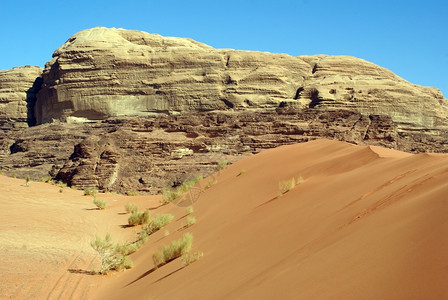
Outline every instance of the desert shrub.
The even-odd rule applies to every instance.
[[[225,160],[218,162],[216,169],[216,171],[219,171],[224,169],[228,166],[228,162]]]
[[[125,205],[125,209],[127,213],[132,213],[130,214],[137,212],[138,210],[138,206],[135,204],[129,202]]]
[[[242,175],[247,171],[244,169],[242,169],[238,172],[240,173],[236,176],[240,176]]]
[[[30,177],[28,174],[25,179],[26,182],[26,186],[28,186],[30,181]]]
[[[46,183],[50,183],[51,179],[51,176],[45,176],[47,177],[43,177],[39,180],[42,182]]]
[[[128,224],[131,226],[133,226],[145,224],[149,223],[150,219],[150,217],[149,210],[145,210],[144,212],[138,211],[132,214],[131,215],[128,219]]]
[[[185,253],[185,254],[181,256],[182,261],[186,266],[196,261],[205,254],[202,253],[204,252],[197,251],[193,253]]]
[[[124,244],[118,244],[116,245],[116,249],[117,253],[119,253],[123,255],[128,255],[133,253],[143,246],[146,241],[140,239],[132,243]]]
[[[191,180],[185,182],[176,188],[172,189],[171,188],[167,188],[163,189],[162,194],[163,192],[163,199],[160,204],[166,204],[171,202],[193,187],[196,183],[203,179],[202,175],[197,177]]]
[[[87,188],[85,189],[84,190],[84,195],[91,195],[95,197],[97,195],[98,191],[97,189],[93,188]]]
[[[193,235],[190,233],[186,233],[179,239],[174,241],[169,245],[164,246],[163,249],[153,254],[153,260],[155,267],[159,267],[181,256],[187,254],[191,250],[193,239]]]
[[[97,208],[101,210],[106,208],[106,204],[105,201],[98,199],[95,197],[93,198],[93,202],[97,207]]]
[[[162,192],[163,198],[161,201],[161,204],[166,204],[171,202],[175,199],[181,194],[177,193],[175,189],[167,188],[163,188]]]
[[[209,181],[208,181],[206,185],[205,184],[205,189],[208,189],[217,183],[217,181],[213,179]]]
[[[59,189],[59,193],[63,193],[63,189]]]
[[[56,182],[56,185],[60,187],[67,187],[67,184],[61,181],[57,181],[59,182]]]
[[[131,191],[126,193],[128,194],[126,195],[131,196],[137,196],[140,194],[136,191]]]
[[[146,236],[150,235],[165,226],[169,224],[174,218],[175,217],[171,214],[157,214],[149,223],[142,226],[142,230]]]
[[[292,179],[281,181],[280,181],[278,185],[279,189],[280,195],[284,194],[292,189],[296,184],[295,180],[294,178],[290,178]]]
[[[15,171],[14,170],[11,176],[13,178],[17,178],[17,175]]]
[[[186,214],[189,214],[193,213],[194,210],[192,206],[188,206],[186,209]]]
[[[196,222],[196,218],[193,216],[188,216],[187,219],[187,227],[194,225]]]
[[[133,265],[132,261],[125,255],[122,254],[119,250],[119,246],[113,243],[110,234],[106,234],[104,239],[98,236],[97,235],[95,239],[91,241],[91,247],[99,254],[101,261],[101,267],[98,273],[101,274],[105,274],[111,270],[118,270],[131,268]]]

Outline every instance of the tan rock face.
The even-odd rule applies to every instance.
[[[64,120],[68,116],[84,117],[90,119],[101,119],[111,116],[137,115],[142,116],[163,112],[204,111],[219,109],[251,107],[277,107],[282,100],[292,97],[296,90],[296,80],[302,80],[309,71],[309,65],[300,59],[286,55],[227,50],[216,50],[208,46],[188,39],[174,38],[167,38],[142,32],[117,29],[93,28],[76,34],[54,53],[54,58],[47,64],[44,74],[44,85],[39,97],[36,116],[40,124],[55,118]]]
[[[412,84],[397,76],[388,70],[368,62],[351,57],[341,56],[321,56],[319,57],[302,57],[313,64],[313,75],[307,79],[307,84],[305,90],[299,93],[298,97],[310,95],[309,89],[313,89],[311,107],[331,109],[353,109],[364,114],[370,114],[389,115],[398,125],[399,132],[410,128],[430,130],[446,130],[446,122],[448,114],[448,103],[439,90],[431,87],[424,87]]]
[[[43,69],[39,67],[29,66],[24,66],[11,69],[12,70],[0,70],[0,118],[14,120],[15,126],[24,126],[27,122],[32,124],[34,119],[33,108],[35,101],[35,95],[41,83],[40,78]]]
[[[166,112],[205,111],[220,109],[271,109],[281,106],[290,106],[298,108],[351,109],[366,114],[389,115],[401,131],[410,128],[437,130],[444,128],[448,110],[446,100],[437,89],[413,85],[385,69],[360,59],[342,56],[335,57],[322,55],[293,57],[288,55],[223,49],[219,50],[189,39],[163,37],[138,31],[99,27],[77,33],[55,52],[51,61],[47,63],[43,76],[44,82],[36,107],[37,123],[44,123],[54,119],[66,120],[68,116],[92,119],[103,119],[113,116],[146,116]]]

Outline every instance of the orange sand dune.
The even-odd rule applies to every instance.
[[[156,208],[159,197],[127,197],[108,194],[99,196],[107,201],[109,207],[105,211],[92,210],[91,198],[82,196],[82,192],[65,189],[61,194],[58,187],[37,183],[25,188],[23,181],[0,176],[0,298],[29,299],[448,299],[448,293],[448,195],[448,155],[419,154],[414,155],[372,146],[357,146],[337,141],[320,140],[307,143],[280,147],[244,159],[202,181],[191,193],[197,223],[185,229],[187,200],[180,205],[171,204]],[[94,235],[109,232],[120,241],[129,240],[135,235],[134,228],[122,228],[128,216],[123,214],[126,201],[138,203],[141,208],[150,208],[152,213],[169,212],[175,215],[174,221],[165,228],[151,235],[147,244],[131,256],[136,266],[132,269],[103,276],[85,274],[99,263],[88,243]],[[187,231],[194,234],[193,251],[204,251],[204,257],[186,267],[177,259],[157,269],[153,269],[152,254]],[[279,196],[279,182],[294,177],[304,179],[287,193]],[[218,182],[206,190],[206,183],[213,179]]]
[[[110,194],[99,195],[98,198],[105,200],[109,207],[103,211],[97,210],[90,196],[83,196],[83,192],[39,182],[32,182],[26,187],[24,179],[14,179],[0,175],[0,299],[90,299],[97,286],[107,279],[107,277],[86,275],[99,266],[99,261],[90,245],[90,241],[98,234],[103,236],[108,232],[118,241],[127,241],[134,236],[131,228],[123,229],[121,225],[126,225],[128,216],[123,214],[125,203],[130,200],[143,206],[157,205],[159,197],[128,197]]]
[[[448,156],[423,154],[413,155],[377,147],[363,147],[335,141],[320,140],[266,151],[240,161],[215,175],[218,183],[202,192],[194,207],[197,223],[189,228],[175,231],[181,225],[182,219],[167,226],[172,234],[165,236],[161,231],[150,237],[147,245],[132,256],[137,267],[116,276],[103,285],[93,297],[101,299],[423,299],[448,299],[448,186]],[[164,245],[177,238],[185,232],[192,232],[195,238],[193,248],[204,252],[204,257],[185,268],[179,259],[153,271],[152,254]],[[300,177],[303,182],[279,198],[279,181]],[[183,209],[169,204],[169,210],[181,218]]]

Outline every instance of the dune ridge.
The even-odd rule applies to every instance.
[[[33,182],[29,188],[20,186],[17,179],[2,177],[0,185],[0,208],[2,225],[0,239],[3,262],[20,258],[42,268],[34,271],[2,269],[2,291],[15,291],[14,297],[26,295],[24,291],[51,299],[61,296],[67,299],[233,299],[445,299],[448,295],[448,287],[445,283],[448,270],[448,222],[446,216],[448,212],[448,155],[410,154],[373,146],[359,146],[339,141],[318,140],[310,142],[271,149],[243,159],[199,182],[190,195],[189,201],[181,201],[158,207],[159,197],[128,197],[110,194],[100,195],[109,205],[105,211],[85,210],[93,206],[79,191],[65,190],[61,199],[56,187]],[[114,272],[104,276],[92,276],[85,273],[98,262],[88,244],[93,234],[109,231],[120,240],[132,239],[134,228],[121,228],[126,222],[123,206],[129,200],[151,210],[151,214],[172,213],[175,221],[151,236],[143,248],[131,255],[135,267],[124,272]],[[37,237],[53,232],[65,233],[63,247],[52,247],[52,242],[41,242],[40,252],[47,254],[53,251],[58,254],[38,265],[31,256],[20,256],[21,244],[13,239],[15,232],[25,231],[22,223],[9,216],[16,205],[28,216],[34,216],[34,227],[31,232]],[[194,235],[193,251],[202,251],[205,255],[187,267],[178,259],[154,269],[152,254],[187,232]],[[299,183],[289,191],[280,195],[278,182],[293,178]],[[39,284],[21,282],[17,274],[29,275],[45,274]],[[185,228],[187,214],[185,208],[192,203],[197,223]],[[71,267],[70,263],[82,249],[82,261]],[[67,224],[61,221],[58,230],[51,226],[56,218],[65,218]],[[34,202],[30,200],[36,191],[41,194]],[[38,210],[44,222],[32,207],[45,205]],[[68,268],[75,268],[80,272],[70,273]],[[208,182],[213,180],[217,183],[206,188]],[[48,198],[54,203],[48,211]],[[41,289],[48,284],[54,289]],[[55,194],[60,198],[49,198]]]
[[[149,296],[158,299],[386,299],[439,299],[448,296],[448,288],[444,283],[447,270],[447,227],[448,155],[415,155],[369,146],[358,146],[336,141],[319,140],[303,144],[284,146],[243,159],[215,175],[218,183],[202,193],[194,206],[197,223],[189,229],[195,237],[194,248],[205,252],[205,257],[185,268],[178,260],[152,272],[151,254],[160,246],[160,241],[151,242],[133,256],[139,263],[136,267],[108,283],[97,295],[99,299],[118,299],[123,298],[144,299]],[[278,181],[300,176],[304,180],[288,192],[279,197]],[[175,235],[162,238],[171,241]]]

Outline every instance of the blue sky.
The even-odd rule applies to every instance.
[[[295,56],[305,54],[349,55],[365,59],[388,69],[412,83],[439,88],[448,98],[448,0],[406,1],[383,0],[367,1],[359,0],[355,1],[271,0],[246,1],[242,0],[215,1],[211,0],[205,1],[136,0],[120,1],[113,0],[43,1],[0,0],[0,70],[22,65],[43,65],[50,59],[53,52],[73,34],[81,30],[97,26],[113,27],[139,30],[168,36],[189,37],[217,48],[228,48],[285,53]]]

